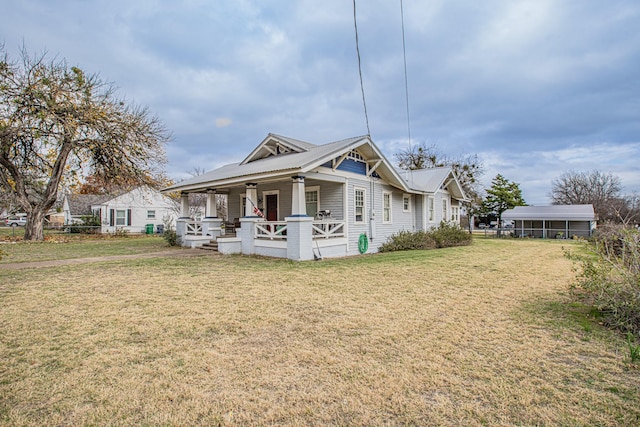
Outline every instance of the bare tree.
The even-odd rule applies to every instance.
[[[206,205],[207,201],[205,193],[189,193],[189,216],[193,218],[205,215]],[[216,208],[218,217],[227,218],[227,196],[224,194],[216,194]],[[180,193],[175,192],[168,195],[173,202],[173,209],[178,216],[182,214],[181,210]],[[195,166],[188,174],[192,177],[196,177],[202,175],[207,171],[204,168]]]
[[[429,145],[422,143],[407,148],[395,154],[396,159],[400,168],[406,170],[416,170],[440,167],[451,167],[458,178],[463,189],[469,200],[464,204],[466,212],[469,218],[469,230],[471,227],[470,221],[472,217],[480,212],[482,203],[482,189],[479,180],[484,173],[484,166],[476,154],[463,155],[456,157],[451,157],[444,154],[433,144]]]
[[[552,181],[552,188],[550,196],[552,203],[557,205],[574,204],[592,204],[599,221],[619,221],[621,216],[616,212],[620,210],[621,189],[622,185],[619,177],[610,173],[604,173],[597,170],[589,172],[582,172],[572,171],[566,172]]]
[[[47,61],[46,54],[32,57],[23,47],[20,62],[10,61],[6,53],[0,59],[0,186],[15,195],[17,201],[28,216],[25,232],[25,240],[42,240],[44,217],[56,201],[59,185],[81,179],[86,173],[95,176],[106,182],[155,185],[162,174],[166,162],[164,146],[170,135],[156,116],[151,115],[147,109],[130,104],[116,97],[114,86],[101,81],[96,75],[86,75],[80,68],[68,66],[64,60]]]
[[[617,201],[617,203],[613,203],[612,206],[618,219],[622,224],[630,226],[633,225],[637,226],[640,222],[640,195],[634,192],[634,193],[625,196]]]

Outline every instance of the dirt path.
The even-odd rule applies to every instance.
[[[218,255],[218,252],[206,251],[199,249],[183,249],[181,250],[170,250],[157,252],[126,255],[117,255],[68,259],[28,262],[16,263],[0,264],[0,270],[34,269],[70,265],[83,264],[116,260],[134,259],[141,258],[170,257],[181,257],[204,256]]]

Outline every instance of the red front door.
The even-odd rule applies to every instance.
[[[266,195],[266,217],[267,221],[278,221],[278,197],[276,194]]]

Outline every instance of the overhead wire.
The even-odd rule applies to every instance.
[[[360,52],[359,48],[358,29],[357,27],[356,0],[353,0],[353,8],[354,22],[355,36],[356,48],[358,63],[358,69],[361,89],[364,112],[367,130],[367,136],[371,136],[368,116],[365,95],[363,82],[361,62]]]
[[[406,54],[405,31],[404,16],[403,1],[401,0],[400,1],[401,20],[402,36],[403,54],[404,66],[404,72],[405,94],[406,103],[407,125],[408,134],[409,142],[409,146],[411,150],[412,146],[410,117],[409,99],[408,80]]]

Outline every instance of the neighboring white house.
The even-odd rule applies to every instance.
[[[77,223],[84,216],[92,215],[100,219],[102,233],[113,233],[119,230],[125,230],[129,232],[147,232],[147,226],[152,227],[154,232],[159,231],[167,220],[174,226],[176,217],[174,205],[168,197],[155,190],[145,187],[140,187],[118,195],[66,195],[63,202],[64,220],[65,224]]]
[[[559,238],[590,237],[596,227],[596,217],[593,206],[589,204],[582,205],[562,205],[540,206],[520,206],[504,211],[502,215],[502,220],[510,220],[514,222],[514,232],[519,236],[523,236],[543,238]]]
[[[220,252],[254,254],[302,260],[318,257],[336,257],[376,251],[392,235],[402,230],[412,231],[429,229],[444,221],[460,224],[460,202],[465,200],[465,195],[454,173],[448,167],[409,172],[396,170],[367,135],[318,145],[270,133],[242,162],[228,165],[168,187],[163,192],[181,191],[182,195],[181,215],[175,228],[183,245],[194,247],[214,239]],[[189,218],[188,193],[207,193],[206,217],[200,222]],[[217,216],[215,199],[220,194],[227,196],[228,221]]]

